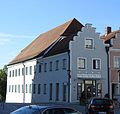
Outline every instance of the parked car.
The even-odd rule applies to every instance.
[[[89,114],[97,114],[95,113],[102,114],[114,114],[114,104],[112,100],[107,98],[93,98],[89,100],[86,106],[86,113]]]
[[[30,106],[25,106],[18,109],[10,113],[11,114],[83,114],[74,109],[69,107],[57,106],[46,106],[32,105],[28,105]]]

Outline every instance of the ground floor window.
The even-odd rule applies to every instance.
[[[66,101],[66,98],[67,94],[66,96],[67,92],[66,90],[67,90],[66,84],[64,82],[63,84],[63,101]]]
[[[50,85],[50,98],[48,99],[52,100],[52,92],[53,86],[51,82]]]
[[[56,101],[60,100],[59,99],[59,83],[56,83]]]

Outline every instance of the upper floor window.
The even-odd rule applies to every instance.
[[[44,63],[44,72],[48,71],[46,70],[47,68],[47,63]]]
[[[67,66],[66,59],[63,59],[63,69],[66,69]]]
[[[32,75],[32,66],[30,66],[29,71],[30,75]]]
[[[85,47],[88,49],[93,49],[93,39],[87,38],[89,39],[85,39]]]
[[[50,63],[50,71],[52,71],[52,60]]]
[[[11,70],[9,73],[9,77],[11,77]]]
[[[42,72],[42,63],[40,63],[39,66],[39,73]]]
[[[77,60],[77,68],[80,69],[85,69],[85,58],[82,58],[78,57]]]
[[[36,73],[36,65],[34,65],[34,73]]]
[[[17,68],[15,71],[15,76],[17,76]]]
[[[25,72],[24,68],[22,68],[22,76],[24,76]]]
[[[59,60],[56,60],[56,70],[60,69],[59,68]]]
[[[20,76],[20,67],[18,70],[18,76]]]
[[[115,56],[114,59],[114,68],[120,68],[120,56]]]
[[[12,75],[14,78],[14,71],[13,69]]]
[[[98,69],[98,71],[101,67],[101,63],[100,59],[93,59],[93,69]]]

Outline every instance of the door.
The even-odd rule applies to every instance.
[[[85,80],[85,97],[88,99],[92,97],[96,96],[96,81],[94,80]]]

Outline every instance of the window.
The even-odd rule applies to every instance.
[[[18,85],[18,93],[20,93],[20,85]]]
[[[24,85],[22,83],[22,93],[24,93]]]
[[[101,67],[101,63],[100,59],[93,59],[93,69],[98,69],[98,71]]]
[[[50,71],[52,71],[52,62],[50,62]]]
[[[66,69],[67,63],[66,64],[66,59],[63,59],[63,69]]]
[[[42,93],[41,92],[41,84],[38,84],[38,94]]]
[[[80,69],[85,69],[85,58],[78,58],[77,61],[77,68]]]
[[[115,56],[114,59],[114,68],[120,68],[120,56]]]
[[[15,76],[17,76],[17,68],[15,71]]]
[[[11,70],[9,73],[9,77],[11,77]]]
[[[14,78],[14,69],[12,75]]]
[[[32,66],[30,66],[29,69],[29,74],[32,75]]]
[[[50,83],[50,96],[49,100],[52,100],[52,92],[53,88],[52,87],[52,83]]]
[[[42,71],[42,63],[40,63],[39,66],[39,73],[43,72]]]
[[[37,93],[36,92],[36,84],[33,84],[33,94]]]
[[[22,76],[24,76],[25,72],[24,68],[22,68]]]
[[[48,63],[44,63],[44,72],[46,72],[47,64]]]
[[[26,75],[28,75],[28,67],[26,67]]]
[[[12,92],[14,92],[14,85],[12,85]]]
[[[28,93],[28,85],[26,83],[26,93]]]
[[[66,92],[67,94],[66,89],[67,91],[66,87],[67,88],[65,83],[63,83],[63,101],[66,101],[66,96],[67,98]]]
[[[29,84],[29,93],[32,93],[32,84]]]
[[[20,67],[18,70],[18,76],[20,76]]]
[[[59,83],[56,83],[56,101],[60,100],[59,99]]]
[[[59,60],[56,60],[56,70],[59,70]]]
[[[17,92],[17,85],[15,85],[15,92]]]
[[[88,49],[93,49],[93,39],[85,39],[85,47]]]
[[[44,91],[43,89],[45,95],[46,93],[46,84],[44,84]]]

